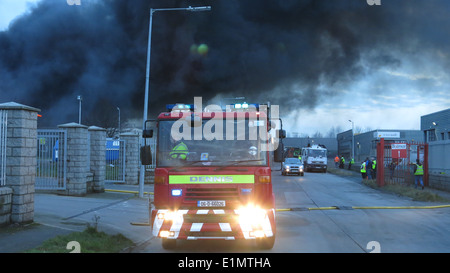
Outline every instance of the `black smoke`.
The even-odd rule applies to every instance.
[[[270,102],[281,105],[281,114],[303,107],[313,109],[321,100],[339,97],[341,88],[377,69],[398,66],[402,62],[397,54],[412,55],[438,51],[447,56],[449,44],[449,1],[394,0],[382,1],[382,6],[368,6],[365,0],[204,0],[81,0],[81,6],[70,6],[63,0],[42,0],[25,15],[15,20],[6,31],[0,33],[0,102],[14,101],[42,109],[41,126],[50,126],[78,120],[78,94],[83,96],[83,123],[90,125],[107,126],[104,116],[111,116],[116,123],[117,107],[121,108],[122,120],[142,117],[145,82],[149,13],[150,8],[199,6],[212,5],[211,12],[158,12],[154,14],[152,34],[151,76],[149,109],[151,117],[163,110],[166,103],[193,102],[194,96],[202,96],[204,102],[230,97],[246,97],[248,101]],[[207,44],[209,51],[205,54],[197,54],[193,45]]]

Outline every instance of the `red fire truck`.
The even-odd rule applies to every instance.
[[[192,240],[211,239],[234,240],[243,239],[254,240],[259,248],[270,249],[274,246],[276,232],[275,217],[275,203],[272,185],[270,161],[271,145],[286,134],[281,130],[274,130],[275,134],[271,131],[271,123],[268,116],[268,111],[260,111],[260,105],[236,104],[222,112],[199,112],[191,105],[168,105],[168,111],[160,114],[156,121],[156,160],[153,207],[150,217],[153,235],[162,238],[162,246],[167,249],[175,248],[177,240]],[[145,128],[143,137],[153,137],[153,129]],[[148,147],[144,156],[147,161],[151,158]]]

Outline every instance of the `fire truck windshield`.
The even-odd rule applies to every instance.
[[[223,125],[221,129],[208,126],[208,120],[203,119],[201,126],[195,127],[186,126],[182,129],[176,128],[175,120],[160,120],[158,127],[158,138],[157,163],[158,167],[185,166],[223,166],[230,165],[230,162],[235,162],[239,166],[263,166],[268,165],[267,147],[267,129],[265,121],[244,119],[246,120],[221,120],[219,125]],[[181,130],[188,130],[188,133],[184,132],[183,137],[174,138],[173,134],[174,130],[178,132]]]

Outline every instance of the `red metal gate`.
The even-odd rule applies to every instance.
[[[428,186],[428,143],[412,143],[389,141],[385,141],[382,137],[377,144],[377,184],[381,187],[387,184],[414,185],[413,163],[414,164],[418,158],[424,167],[424,173],[423,180],[425,186]]]

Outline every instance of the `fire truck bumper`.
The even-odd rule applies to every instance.
[[[245,207],[245,208],[233,210],[210,209],[194,210],[180,210],[176,211],[164,210],[152,210],[152,230],[153,236],[170,239],[192,240],[207,239],[222,239],[226,240],[247,239],[254,239],[275,236],[275,209],[261,209],[253,207]]]

